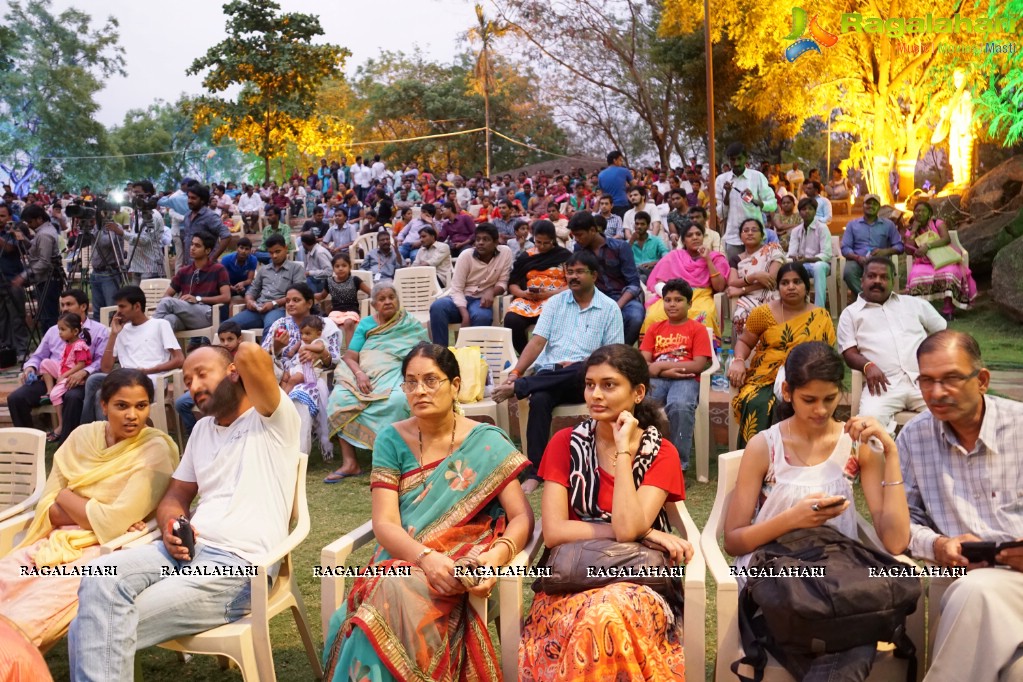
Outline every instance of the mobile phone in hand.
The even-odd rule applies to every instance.
[[[847,500],[847,498],[843,496],[837,496],[828,501],[824,503],[818,503],[819,508],[823,510],[824,509],[832,508],[844,504]]]

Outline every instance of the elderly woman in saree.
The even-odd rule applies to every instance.
[[[176,445],[167,434],[145,425],[154,397],[154,385],[144,373],[133,369],[116,369],[107,376],[100,389],[100,402],[107,419],[77,427],[54,455],[53,466],[36,509],[34,519],[18,547],[0,561],[0,615],[12,620],[39,648],[46,650],[64,636],[77,611],[77,592],[81,577],[48,574],[42,576],[39,570],[54,567],[83,565],[100,555],[100,546],[131,530],[142,530],[167,488],[180,456]],[[21,575],[24,567],[30,575]]]
[[[396,289],[391,281],[381,281],[371,290],[372,315],[361,320],[334,376],[334,389],[329,399],[327,412],[331,437],[339,436],[343,465],[324,479],[324,483],[336,483],[348,477],[363,474],[355,457],[355,447],[372,450],[378,434],[388,425],[409,416],[409,406],[398,386],[402,382],[401,363],[406,353],[419,342],[427,340],[426,330],[415,318],[399,306]]]
[[[424,342],[412,349],[400,367],[401,387],[413,416],[382,427],[375,443],[371,481],[373,530],[379,545],[371,562],[378,567],[406,567],[412,574],[405,578],[365,577],[356,579],[344,605],[332,617],[326,638],[325,679],[340,682],[351,680],[448,680],[483,681],[500,680],[500,669],[486,624],[470,606],[467,593],[488,598],[497,578],[475,581],[466,576],[456,577],[456,566],[495,568],[509,563],[531,535],[534,523],[532,510],[516,478],[529,463],[500,429],[465,418],[458,411],[456,398],[460,385],[459,366],[450,349]]]
[[[262,345],[274,358],[275,370],[281,378],[286,370],[291,374],[314,368],[330,369],[340,363],[342,335],[336,324],[328,318],[323,318],[320,350],[311,349],[302,343],[301,328],[303,320],[314,313],[314,293],[306,283],[298,283],[286,290],[285,307],[285,316],[275,321],[263,338]],[[333,459],[333,447],[327,421],[327,397],[329,392],[326,380],[321,374],[317,380],[301,383],[290,390],[289,396],[299,413],[301,421],[300,451],[309,454],[314,433],[320,445],[321,454],[325,460]]]
[[[667,319],[660,296],[656,292],[659,285],[673,279],[683,279],[693,288],[693,297],[688,317],[701,323],[714,331],[715,347],[721,346],[721,332],[719,328],[714,300],[714,294],[725,290],[730,273],[730,269],[725,256],[704,246],[705,227],[694,223],[687,228],[682,238],[682,248],[672,250],[655,265],[648,278],[647,287],[656,294],[648,299],[648,307],[642,329],[644,333],[653,324]]]
[[[746,250],[740,252],[729,277],[727,294],[732,301],[733,338],[737,338],[741,335],[750,312],[758,306],[778,298],[776,287],[776,275],[786,257],[778,243],[765,243],[765,227],[757,218],[747,218],[740,225],[740,238]]]

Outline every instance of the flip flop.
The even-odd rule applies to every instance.
[[[340,472],[333,472],[323,479],[323,482],[327,484],[332,484],[340,482],[346,478],[363,476],[367,472],[363,471],[353,474],[338,473]]]
[[[60,439],[60,435],[52,431],[47,433],[46,438],[46,442],[52,443],[56,442]]]

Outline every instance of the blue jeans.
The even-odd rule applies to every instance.
[[[307,284],[314,293],[321,293],[324,289],[326,285],[326,280],[322,278],[307,276]]]
[[[413,262],[419,251],[419,248],[413,248],[410,241],[405,241],[397,248],[400,254],[406,261]]]
[[[161,575],[161,568],[172,570],[184,566],[250,566],[249,562],[231,553],[199,543],[192,562],[180,562],[170,557],[161,540],[147,546],[119,551],[92,561],[92,565],[113,566],[117,576],[84,576],[78,591],[79,605],[78,613],[70,628],[68,645],[72,681],[131,682],[134,678],[134,656],[136,651],[179,637],[204,631],[237,620],[250,610],[250,578],[236,575],[216,576]]]
[[[109,272],[92,272],[90,275],[91,301],[92,319],[99,322],[100,310],[103,307],[116,305],[114,298],[115,293],[120,289],[122,285],[119,273]]]
[[[255,251],[254,254],[260,264],[266,265],[271,262],[271,258],[269,252],[259,251]]]
[[[667,439],[678,449],[683,470],[687,470],[692,449],[695,426],[695,411],[699,401],[700,382],[695,379],[664,379],[651,377],[650,397],[665,406],[665,410],[669,419],[670,431]]]
[[[814,304],[818,307],[825,308],[827,293],[827,280],[830,270],[830,264],[822,261],[816,261],[814,262],[808,262],[803,264],[813,281],[814,289]]]
[[[436,300],[430,307],[430,332],[433,343],[445,346],[449,346],[449,337],[448,324],[461,323],[461,313],[451,298],[445,297]],[[493,322],[493,308],[485,308],[481,306],[479,298],[466,297],[467,305],[470,321],[469,326],[490,326]]]
[[[273,323],[284,316],[285,312],[284,308],[280,306],[271,310],[265,314],[260,314],[247,309],[241,311],[229,320],[238,323],[242,330],[262,327],[264,335],[266,334]]]
[[[178,413],[184,434],[186,438],[190,435],[197,421],[193,411],[195,403],[190,394],[187,390],[183,395],[175,400],[175,409]]]
[[[638,339],[645,315],[645,308],[642,302],[636,299],[631,299],[621,311],[623,317],[624,335],[624,344],[631,345],[635,344]]]
[[[107,373],[97,372],[89,375],[84,385],[85,393],[81,419],[81,424],[87,424],[99,420],[106,421],[100,402],[100,390]]]

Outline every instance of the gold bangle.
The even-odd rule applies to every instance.
[[[632,458],[632,453],[628,451],[616,451],[612,457],[612,467],[616,467],[619,455],[626,455]]]
[[[501,536],[495,540],[491,547],[491,548],[495,547],[499,544],[505,545],[509,549],[510,553],[508,561],[510,563],[518,555],[518,548],[513,540],[505,536]]]

